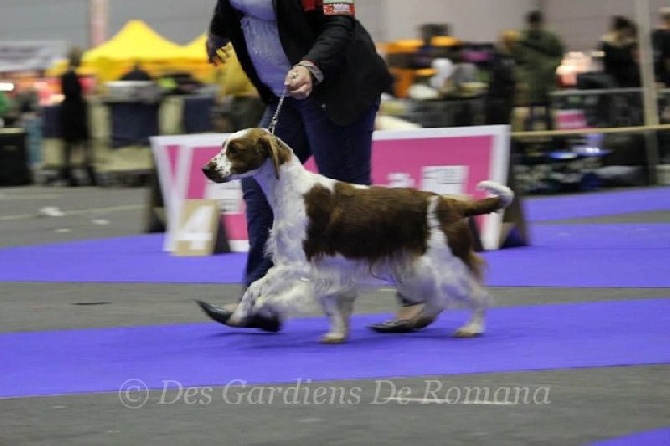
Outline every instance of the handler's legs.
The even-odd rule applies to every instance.
[[[314,157],[320,173],[330,178],[357,184],[371,184],[371,162],[372,136],[378,105],[374,106],[355,121],[346,126],[339,126],[333,123],[328,119],[323,111],[310,101],[305,101],[300,104],[306,131]],[[398,293],[400,307],[395,318],[388,321],[370,326],[375,331],[387,333],[407,332],[412,330],[424,328],[432,323],[436,317],[423,314],[423,305],[411,302]]]
[[[249,240],[249,249],[244,280],[246,289],[250,284],[264,276],[272,266],[272,262],[265,253],[265,249],[273,219],[272,211],[258,183],[253,178],[242,179],[243,196],[246,206],[247,229]],[[310,152],[301,116],[293,105],[293,100],[287,99],[280,113],[276,128],[275,134],[291,147],[302,162],[306,161]],[[281,329],[281,321],[279,315],[255,314],[243,321],[240,326],[230,319],[237,305],[237,303],[223,308],[204,302],[198,302],[202,309],[211,319],[226,325],[243,328],[258,328],[265,331],[276,332]],[[276,109],[276,104],[268,106],[259,124],[260,128],[267,128]]]

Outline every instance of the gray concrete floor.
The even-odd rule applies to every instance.
[[[24,398],[0,400],[0,445],[198,445],[202,444],[251,445],[575,445],[670,425],[670,365],[491,374],[401,378],[390,380],[397,388],[408,387],[412,401],[384,400],[390,384],[372,380],[311,384],[303,391],[313,393],[319,388],[337,388],[355,398],[338,405],[295,404],[264,399],[262,404],[233,389],[227,401],[222,397],[226,388],[203,388],[195,399],[175,391],[153,391],[144,407],[132,410],[123,405],[117,393]],[[193,302],[194,298],[223,303],[235,300],[240,290],[239,286],[135,284],[23,283],[0,283],[0,332],[10,332],[194,322],[206,322]],[[0,189],[0,247],[139,234],[144,226],[146,190],[138,188],[60,188],[30,187]],[[545,303],[620,300],[670,296],[669,289],[565,288],[527,288],[493,288],[499,306]],[[511,401],[440,401],[422,399],[428,387],[437,383],[444,389],[506,388],[523,387],[539,393],[539,404],[497,404]],[[654,212],[613,217],[561,221],[567,223],[670,222],[670,212]],[[393,311],[393,291],[381,289],[359,300],[357,312],[376,313]],[[61,217],[37,217],[43,207],[57,207],[66,213]]]

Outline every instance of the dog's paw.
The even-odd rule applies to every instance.
[[[321,337],[321,342],[325,344],[340,344],[346,342],[347,338],[348,337],[344,334],[340,333],[328,333]]]
[[[485,333],[481,326],[469,325],[465,326],[460,328],[453,334],[453,337],[458,338],[473,338],[481,336]]]
[[[235,312],[229,319],[226,324],[232,327],[244,327],[246,323],[247,318],[244,316]]]

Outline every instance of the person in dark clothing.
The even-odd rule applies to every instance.
[[[635,88],[641,85],[638,61],[637,60],[637,49],[636,26],[628,19],[621,16],[614,16],[612,19],[611,31],[602,38],[599,45],[600,49],[603,53],[603,70],[614,80],[616,87],[623,88]]]
[[[670,8],[661,8],[660,14],[662,21],[661,26],[655,29],[652,33],[652,43],[654,54],[654,68],[656,81],[663,84],[666,88],[670,86]]]
[[[124,74],[120,79],[122,81],[151,81],[152,79],[148,72],[143,70],[139,62],[136,62],[131,70]]]
[[[230,43],[243,69],[267,107],[258,127],[268,127],[282,97],[286,94],[274,132],[292,148],[303,163],[313,155],[320,173],[331,178],[352,183],[371,184],[371,157],[372,135],[382,92],[389,89],[393,79],[382,57],[378,55],[371,37],[355,17],[354,0],[344,1],[336,4],[313,0],[218,0],[210,25],[206,49],[211,63],[225,63]],[[271,210],[258,184],[252,178],[241,181],[247,209],[247,226],[250,246],[246,265],[245,282],[246,286],[265,275],[272,264],[264,249],[273,218]],[[257,314],[245,321],[245,327],[274,331],[281,330],[280,316],[270,314]],[[201,307],[209,317],[229,326],[233,308],[224,308],[201,302]]]
[[[499,43],[493,54],[490,66],[490,78],[486,98],[485,121],[487,125],[504,124],[510,124],[514,107],[516,91],[516,64],[513,54],[514,47],[519,37],[519,33],[515,31],[506,31],[501,35]]]
[[[80,147],[84,153],[83,161],[86,174],[91,185],[98,185],[93,165],[93,156],[89,141],[88,109],[81,82],[76,72],[80,64],[82,54],[81,50],[75,48],[69,51],[68,62],[68,69],[61,77],[61,90],[64,98],[60,108],[60,120],[63,151],[61,177],[69,187],[73,187],[78,185],[72,174],[72,158],[75,147]]]

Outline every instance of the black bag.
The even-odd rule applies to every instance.
[[[31,184],[31,177],[28,160],[27,149],[27,137],[25,132],[21,129],[5,129],[0,131],[0,186],[17,186]]]

